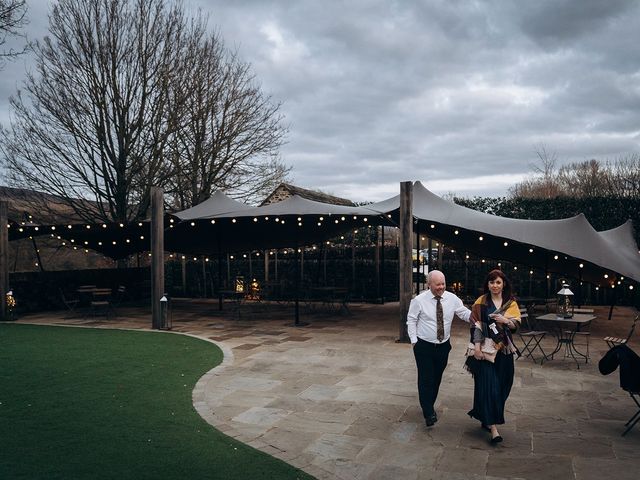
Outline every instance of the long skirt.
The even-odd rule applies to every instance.
[[[468,412],[468,415],[480,421],[485,425],[504,424],[504,407],[513,385],[514,371],[514,360],[512,354],[506,355],[498,351],[494,362],[472,360],[469,370],[472,372],[474,381],[474,401],[472,410]]]

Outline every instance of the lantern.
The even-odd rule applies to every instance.
[[[557,297],[558,295],[557,304],[557,316],[560,318],[571,318],[573,314],[574,307],[572,298],[574,294],[569,288],[569,285],[563,282],[562,287],[559,292],[558,290]]]
[[[249,290],[246,296],[247,299],[252,300],[260,300],[260,293],[261,287],[259,282],[254,278],[249,284]]]
[[[9,290],[6,294],[7,319],[9,320],[13,320],[14,318],[14,310],[16,307],[17,303],[13,294],[13,290]]]
[[[236,276],[235,279],[235,285],[234,289],[236,293],[240,293],[240,294],[245,292],[245,288],[244,277],[242,276]]]

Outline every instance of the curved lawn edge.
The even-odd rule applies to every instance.
[[[120,327],[53,324],[41,322],[25,322],[21,325],[52,327],[75,327],[82,330],[134,332],[159,333],[170,333],[180,335],[209,343],[220,349],[216,359],[218,363],[199,377],[195,376],[195,381],[189,396],[193,413],[220,434],[229,437],[248,448],[260,451],[262,455],[266,455],[274,460],[288,465],[299,472],[299,477],[310,478],[309,474],[281,459],[257,445],[244,442],[236,437],[237,433],[233,431],[222,431],[213,419],[213,411],[207,407],[206,396],[206,388],[228,367],[234,363],[234,355],[230,348],[226,345],[218,343],[200,335],[188,332],[170,331]],[[244,449],[237,448],[238,454]]]

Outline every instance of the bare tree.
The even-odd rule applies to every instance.
[[[20,28],[26,24],[26,0],[0,0],[0,48],[0,67],[3,66],[6,59],[14,58],[18,55],[26,50],[26,46],[18,50],[11,49],[7,50],[4,49],[8,37],[24,36],[20,32]]]
[[[512,197],[529,198],[551,198],[559,196],[571,196],[579,198],[612,196],[623,198],[640,197],[640,154],[633,154],[622,156],[615,160],[603,162],[595,159],[582,162],[571,163],[556,170],[555,166],[557,158],[555,153],[550,155],[544,147],[536,151],[541,164],[532,167],[536,175],[516,185],[509,190]]]
[[[289,170],[278,160],[278,152],[286,133],[280,113],[280,104],[273,103],[270,98],[262,93],[251,73],[249,65],[239,60],[237,53],[227,51],[219,35],[215,33],[199,45],[193,58],[194,64],[189,67],[190,75],[185,85],[190,93],[185,111],[185,128],[179,130],[174,138],[175,144],[172,150],[173,175],[169,179],[170,188],[169,192],[176,208],[185,208],[205,200],[217,189],[225,190],[233,197],[248,201],[263,197],[284,181]]]
[[[561,186],[562,192],[566,195],[571,195],[581,197],[590,197],[605,196],[611,193],[608,189],[608,186],[611,182],[612,172],[608,165],[600,163],[597,159],[593,159],[588,161],[568,164],[562,167],[558,173],[558,182]]]
[[[160,186],[175,193],[189,187],[182,206],[205,199],[215,185],[230,186],[242,167],[251,170],[251,162],[260,167],[265,166],[250,155],[257,152],[275,154],[281,137],[271,136],[271,149],[251,150],[244,156],[238,155],[248,140],[239,120],[228,122],[231,117],[211,115],[206,109],[218,105],[231,110],[236,104],[244,108],[243,97],[248,95],[246,88],[235,87],[233,75],[206,76],[204,70],[226,72],[230,60],[218,38],[215,49],[206,47],[213,41],[207,37],[207,22],[199,14],[194,18],[186,18],[180,2],[171,3],[167,0],[59,0],[50,14],[49,36],[35,44],[37,74],[28,75],[23,88],[11,101],[15,116],[10,127],[2,131],[1,148],[7,160],[12,183],[60,196],[78,216],[88,221],[134,221],[145,217],[149,206],[151,186]],[[273,120],[263,128],[279,128],[278,105],[272,107],[268,98],[258,96],[263,101],[238,113],[257,123]],[[201,112],[199,100],[215,91],[214,86],[226,94],[220,103],[205,102]],[[200,133],[192,133],[194,119],[213,123],[221,117],[222,125],[203,125]],[[220,148],[210,149],[207,142],[213,139],[220,142]],[[221,165],[220,171],[211,182],[211,170]],[[238,161],[225,163],[221,160],[228,157]],[[263,112],[270,107],[271,117]],[[222,130],[220,141],[215,135]]]
[[[551,198],[558,196],[561,192],[560,185],[558,184],[556,172],[557,152],[549,152],[544,144],[540,144],[535,148],[535,153],[540,163],[531,166],[537,176],[526,180],[509,189],[509,194],[514,197],[519,197],[530,198],[534,197]]]
[[[613,195],[625,198],[640,198],[640,154],[635,153],[622,156],[607,164],[611,171],[611,175],[607,176],[606,181],[607,182],[606,189]]]

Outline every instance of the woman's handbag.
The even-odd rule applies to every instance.
[[[484,360],[494,363],[496,358],[497,350],[495,347],[495,343],[490,339],[485,339],[481,346],[481,350],[484,355],[483,361]],[[475,346],[471,341],[468,345],[466,356],[475,358]]]

